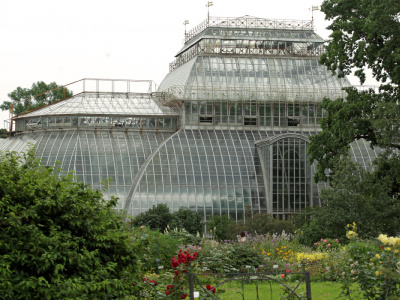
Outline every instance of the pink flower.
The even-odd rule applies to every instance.
[[[322,241],[325,243],[328,241],[326,240]]]
[[[327,246],[328,247],[332,246],[331,245],[330,242]]]

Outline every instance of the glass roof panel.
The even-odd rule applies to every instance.
[[[141,115],[145,116],[154,115],[158,116],[163,115],[178,115],[169,108],[170,107],[162,106],[151,94],[139,93],[141,94],[131,93],[89,93],[85,93],[79,94],[69,99],[52,104],[42,108],[20,116],[21,117],[27,117],[49,115],[104,115]]]
[[[171,100],[181,99],[190,100],[201,100],[218,99],[264,101],[313,101],[320,102],[324,97],[337,98],[345,96],[345,92],[340,89],[351,85],[347,78],[340,79],[332,74],[326,67],[319,64],[316,58],[263,57],[217,56],[198,56],[196,60],[182,66],[168,74],[166,78],[160,86],[159,91],[166,91],[170,93]],[[182,82],[183,67],[186,76],[188,72],[188,67],[192,67],[185,83]]]

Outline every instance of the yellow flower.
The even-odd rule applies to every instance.
[[[357,233],[355,231],[349,230],[346,235],[349,239],[357,237]]]
[[[386,247],[385,250],[390,251],[391,251],[391,247]]]
[[[347,224],[347,227],[350,227],[350,224]]]
[[[395,251],[394,249],[394,253],[396,253],[397,255],[398,251],[397,248]]]
[[[356,226],[356,224],[357,223],[353,222],[353,226]]]
[[[379,259],[380,258],[379,254],[376,254],[375,257]]]
[[[375,274],[377,276],[381,275],[382,273],[382,271],[376,271]]]

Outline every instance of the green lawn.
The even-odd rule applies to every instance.
[[[339,299],[347,299],[343,296],[341,296],[341,284],[329,282],[317,282],[311,283],[312,299],[315,300],[322,299],[320,300]],[[284,298],[282,285],[275,283],[270,284],[265,282],[258,285],[259,293],[259,299],[280,299]],[[239,300],[244,300],[241,294],[242,290],[241,284],[237,282],[227,282],[219,288],[225,292],[219,293],[220,299]],[[248,284],[244,286],[244,299],[257,299],[256,288],[254,284]],[[302,292],[305,297],[306,294],[305,283],[304,285],[303,283],[297,291]],[[361,299],[361,297],[357,297],[357,295],[352,295],[352,299]]]

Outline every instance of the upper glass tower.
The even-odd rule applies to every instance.
[[[339,79],[317,61],[324,50],[323,46],[324,40],[313,32],[311,21],[275,21],[247,16],[239,18],[210,18],[186,34],[185,44],[176,56],[176,60],[170,64],[170,72],[159,86],[159,91],[166,93],[165,104],[175,108],[185,106],[182,125],[186,128],[203,128],[234,129],[279,128],[317,130],[319,120],[323,113],[318,105],[324,97],[337,98],[345,95],[341,88],[351,85],[347,79]]]

